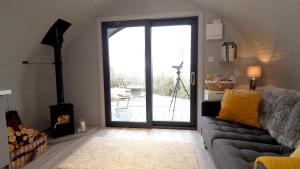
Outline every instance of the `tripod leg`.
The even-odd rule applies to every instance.
[[[177,95],[178,90],[176,89],[175,95],[174,98],[175,96],[174,104],[172,118],[172,122],[174,118],[175,109],[176,105]],[[178,86],[179,88],[179,84],[178,82]]]
[[[188,97],[189,97],[189,94],[184,84],[181,79],[179,79]]]
[[[176,81],[176,83],[174,87],[174,90],[172,92],[172,97],[171,102],[169,107],[169,111],[170,111],[173,101],[175,94],[176,89],[177,90],[178,81]]]

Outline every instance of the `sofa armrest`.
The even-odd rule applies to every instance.
[[[256,159],[254,169],[295,169],[299,168],[300,164],[300,158],[282,157],[277,157],[265,156],[261,156],[263,157],[259,157]]]
[[[221,101],[202,101],[202,113],[201,111],[202,116],[209,116],[214,117],[218,116],[219,112],[221,108]]]

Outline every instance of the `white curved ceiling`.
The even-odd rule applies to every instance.
[[[57,18],[62,18],[70,21],[73,25],[71,29],[66,36],[66,39],[70,39],[72,32],[76,32],[88,17],[89,18],[97,16],[103,8],[106,8],[118,2],[118,0],[54,0],[48,1],[44,0],[40,1],[36,0],[1,0],[0,3],[1,39],[0,44],[8,43],[17,39],[20,41],[27,40],[39,42],[46,31]],[[263,49],[268,48],[276,42],[292,35],[299,34],[300,30],[299,28],[300,6],[300,0],[290,0],[286,1],[280,0],[253,0],[249,1],[243,0],[185,0],[187,1],[196,2],[210,9],[226,19],[236,27],[254,43],[259,53]],[[14,43],[16,45],[30,45],[24,42]]]

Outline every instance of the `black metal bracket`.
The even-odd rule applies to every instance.
[[[22,64],[53,64],[54,66],[55,62],[50,63],[42,62],[32,62],[26,61],[22,61]]]

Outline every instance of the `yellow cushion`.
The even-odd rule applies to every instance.
[[[281,157],[274,157],[260,156],[262,157],[258,157],[255,162],[255,169],[257,168],[258,163],[262,164],[266,169],[299,169],[300,167],[300,158]]]
[[[260,127],[259,121],[258,118],[258,108],[261,97],[261,93],[257,91],[241,90],[226,90],[223,97],[221,104],[221,109],[218,117],[216,118],[220,119],[233,122],[242,124],[255,127]]]
[[[298,146],[298,147],[290,156],[290,157],[299,158],[300,158],[300,146]]]

